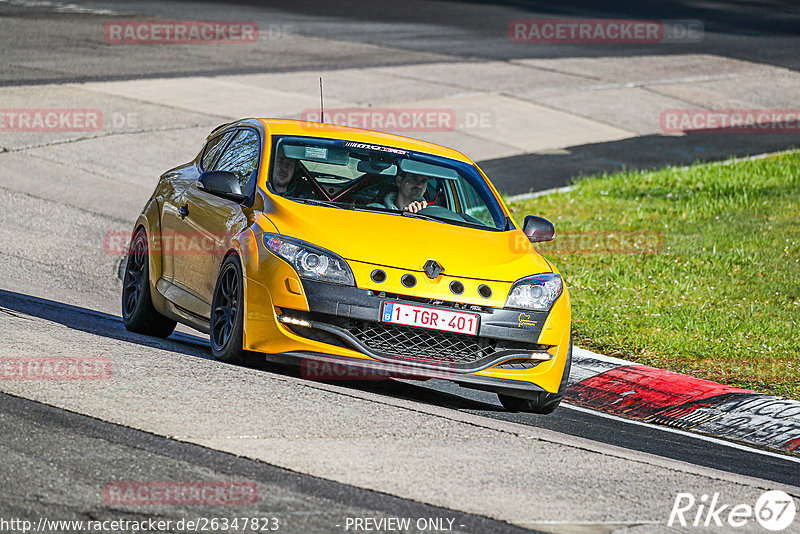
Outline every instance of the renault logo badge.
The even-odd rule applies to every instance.
[[[429,278],[434,279],[444,272],[444,268],[436,261],[430,258],[424,265],[424,270],[426,274]]]

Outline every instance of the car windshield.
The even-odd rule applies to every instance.
[[[299,202],[348,209],[366,210],[399,214],[459,225],[495,230],[507,229],[507,220],[498,202],[481,174],[473,165],[429,154],[386,146],[343,140],[290,136],[276,137],[273,145],[269,187],[272,192]],[[406,208],[412,201],[423,207],[414,214]]]

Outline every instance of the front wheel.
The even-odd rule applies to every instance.
[[[123,280],[122,303],[123,324],[127,330],[137,333],[165,338],[175,330],[176,322],[162,315],[154,308],[150,291],[148,242],[147,235],[144,229],[140,228],[135,234],[129,247]]]
[[[232,254],[224,261],[217,280],[213,296],[210,326],[210,338],[213,356],[217,360],[228,363],[253,366],[258,363],[258,358],[251,352],[243,349],[243,308],[244,292],[242,271],[238,256]]]
[[[571,368],[572,352],[572,336],[571,334],[566,363],[559,388],[557,393],[543,392],[538,392],[534,398],[523,398],[497,393],[498,397],[501,403],[506,410],[514,412],[526,412],[540,414],[550,414],[558,407],[564,397]]]

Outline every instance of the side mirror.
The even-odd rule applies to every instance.
[[[238,176],[232,172],[228,171],[206,171],[201,174],[199,181],[199,188],[211,194],[232,200],[241,204],[248,197],[242,194],[241,187]]]
[[[555,229],[553,224],[549,221],[541,217],[528,215],[524,220],[523,231],[532,243],[544,242],[553,240],[555,236]]]

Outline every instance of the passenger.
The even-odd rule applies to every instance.
[[[428,178],[422,175],[399,171],[396,180],[398,191],[389,193],[384,197],[383,203],[375,203],[369,205],[375,207],[383,207],[400,211],[407,211],[415,213],[423,209],[428,205],[423,196],[427,186]]]

